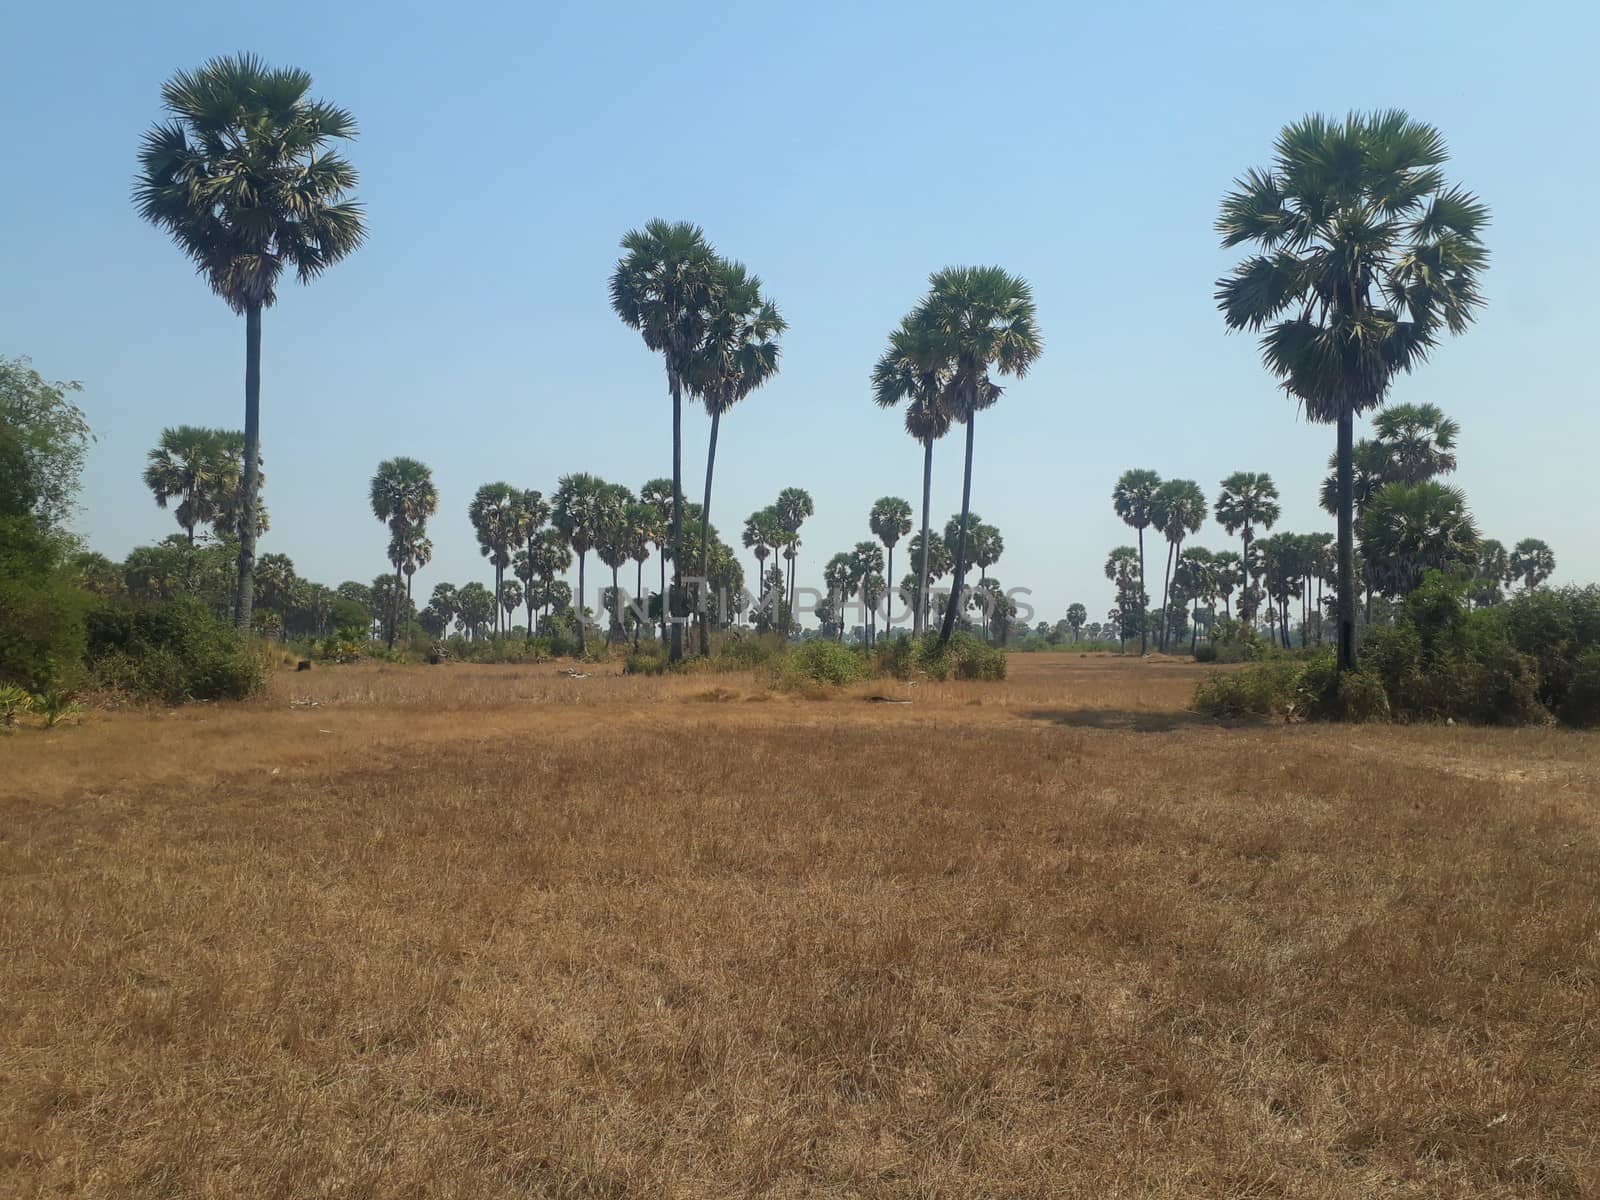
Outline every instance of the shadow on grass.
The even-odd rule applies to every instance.
[[[1216,723],[1196,713],[1185,711],[1152,711],[1105,709],[1037,709],[1021,713],[1025,719],[1044,721],[1068,727],[1130,732],[1146,734],[1169,733],[1185,728]]]

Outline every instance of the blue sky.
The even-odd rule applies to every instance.
[[[1047,351],[978,427],[973,507],[1006,535],[1001,581],[1033,589],[1041,618],[1081,599],[1098,618],[1113,599],[1100,569],[1108,548],[1128,539],[1108,505],[1116,474],[1131,465],[1198,480],[1210,495],[1232,469],[1269,470],[1285,492],[1285,528],[1330,528],[1315,501],[1333,430],[1304,424],[1259,365],[1253,340],[1225,334],[1210,293],[1230,261],[1211,231],[1219,197],[1242,169],[1265,162],[1278,127],[1308,111],[1399,106],[1442,127],[1454,153],[1448,172],[1492,206],[1487,311],[1392,398],[1439,403],[1463,425],[1458,473],[1486,535],[1551,541],[1565,581],[1600,577],[1590,504],[1600,411],[1585,361],[1600,303],[1588,285],[1596,255],[1566,213],[1598,193],[1592,51],[1600,24],[1591,5],[1345,4],[1329,15],[1242,5],[528,5],[34,4],[7,22],[13,49],[0,88],[12,172],[0,188],[0,354],[28,353],[45,375],[80,379],[95,432],[79,529],[112,556],[177,529],[140,485],[143,457],[165,424],[242,424],[243,326],[127,202],[135,152],[169,73],[239,49],[311,71],[316,94],[352,108],[371,242],[309,289],[288,285],[264,321],[263,422],[273,528],[260,549],[291,554],[302,573],[331,584],[384,571],[385,533],[366,508],[366,484],[378,460],[402,452],[431,463],[441,491],[434,563],[417,581],[488,579],[464,514],[475,486],[498,478],[549,492],[562,472],[584,469],[633,486],[670,470],[669,410],[660,363],[609,312],[605,286],[623,231],[653,216],[691,219],[761,275],[790,322],[781,376],[724,420],[712,517],[726,536],[788,484],[817,498],[801,561],[818,576],[825,558],[867,536],[866,512],[880,494],[918,497],[921,458],[898,419],[871,406],[866,378],[887,334],[942,265],[997,262],[1033,282]],[[940,522],[959,507],[960,443],[952,437],[936,450],[933,511]],[[694,410],[686,423],[685,477],[697,495],[708,421]],[[1198,544],[1225,543],[1209,523]]]

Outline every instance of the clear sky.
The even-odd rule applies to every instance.
[[[332,584],[385,571],[386,533],[368,512],[365,487],[379,459],[408,453],[432,464],[441,495],[434,562],[417,584],[488,578],[465,516],[473,489],[493,479],[551,491],[559,474],[582,469],[634,486],[670,471],[669,409],[660,362],[610,313],[605,286],[623,231],[654,216],[698,221],[720,250],[759,271],[790,322],[781,376],[724,420],[712,519],[734,545],[744,516],[790,484],[809,488],[818,508],[804,535],[803,569],[865,537],[868,506],[884,493],[918,499],[920,451],[869,397],[868,374],[889,330],[920,297],[929,271],[949,264],[1000,264],[1033,282],[1045,357],[978,426],[973,506],[1007,538],[998,578],[1033,590],[1041,618],[1081,599],[1098,619],[1113,599],[1100,567],[1109,548],[1128,539],[1108,504],[1115,476],[1132,465],[1199,480],[1209,495],[1232,469],[1269,470],[1283,488],[1286,529],[1331,528],[1315,501],[1334,431],[1305,424],[1260,367],[1253,339],[1225,335],[1211,288],[1230,262],[1211,230],[1219,198],[1239,171],[1266,161],[1280,125],[1307,112],[1398,106],[1443,128],[1454,155],[1447,171],[1492,206],[1487,308],[1475,327],[1394,389],[1393,400],[1437,402],[1462,423],[1458,475],[1487,536],[1547,538],[1566,581],[1600,578],[1594,519],[1596,253],[1582,223],[1600,187],[1593,54],[1600,26],[1592,4],[1344,3],[1334,10],[1251,5],[803,4],[241,4],[168,2],[34,4],[10,15],[0,99],[10,169],[0,183],[0,354],[29,353],[43,374],[83,380],[83,403],[99,438],[89,461],[80,530],[113,557],[177,529],[139,482],[144,455],[169,423],[241,425],[244,327],[128,202],[136,148],[169,73],[239,49],[311,71],[315,94],[353,109],[370,243],[311,287],[285,286],[264,324],[263,440],[273,525],[260,550],[290,553],[302,574]],[[940,523],[959,507],[960,440],[936,450],[933,509]],[[708,420],[692,410],[686,423],[685,483],[698,495]],[[1221,546],[1222,530],[1208,522],[1196,543]]]

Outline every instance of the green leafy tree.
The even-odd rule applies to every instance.
[[[953,419],[966,425],[961,516],[969,513],[976,414],[998,402],[1001,390],[991,373],[1020,378],[1034,365],[1043,349],[1032,292],[1026,281],[997,267],[960,267],[943,269],[931,276],[927,295],[911,319],[925,341],[931,360],[942,365],[945,378],[944,405]],[[949,600],[940,634],[940,645],[947,643],[954,630],[967,563],[967,539],[962,536],[956,548],[954,572],[958,584]]]
[[[476,641],[483,633],[485,628],[494,618],[497,606],[495,595],[481,583],[473,582],[462,586],[456,593],[455,602],[458,623],[462,626],[470,639]]]
[[[1162,484],[1160,476],[1154,470],[1130,469],[1120,476],[1113,490],[1112,496],[1114,511],[1123,522],[1137,531],[1138,577],[1138,592],[1143,598],[1136,607],[1141,613],[1148,601],[1148,589],[1146,583],[1144,532],[1154,523],[1156,498]],[[1139,622],[1140,654],[1146,653],[1148,633],[1144,623]]]
[[[1504,597],[1503,589],[1512,579],[1509,554],[1504,544],[1495,539],[1481,539],[1473,575],[1473,583],[1469,592],[1470,602],[1481,607],[1489,607],[1501,603]]]
[[[1226,323],[1232,330],[1261,330],[1264,363],[1312,421],[1335,424],[1338,504],[1338,666],[1345,671],[1355,667],[1354,418],[1385,403],[1393,378],[1422,364],[1443,334],[1464,332],[1482,303],[1477,279],[1488,258],[1478,235],[1488,219],[1487,208],[1463,188],[1447,186],[1441,168],[1449,155],[1439,131],[1397,110],[1366,115],[1354,113],[1341,122],[1310,115],[1281,131],[1270,168],[1249,171],[1223,200],[1217,227],[1225,249],[1253,242],[1260,248],[1217,284],[1217,299]]]
[[[218,295],[246,320],[245,421],[236,619],[241,630],[251,629],[259,478],[261,321],[263,310],[275,303],[280,275],[289,267],[304,284],[358,248],[366,233],[361,205],[345,198],[357,184],[356,171],[330,143],[354,138],[357,126],[349,111],[308,97],[312,77],[297,69],[272,69],[252,55],[212,59],[197,71],[179,72],[162,87],[162,100],[170,119],[151,128],[142,142],[134,200],[141,217],[169,233]]]
[[[0,357],[0,516],[30,516],[46,531],[63,524],[71,514],[88,445],[93,440],[85,415],[68,397],[82,390],[80,383],[44,380],[25,357]]]
[[[224,492],[233,485],[232,474],[220,431],[202,427],[183,425],[164,429],[156,447],[149,452],[143,479],[161,509],[175,501],[174,514],[190,545],[194,546],[197,528],[216,520]]]

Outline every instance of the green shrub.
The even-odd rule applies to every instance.
[[[88,623],[88,666],[98,684],[135,696],[174,704],[191,700],[242,699],[263,689],[266,675],[260,654],[234,627],[214,616],[205,604],[189,597],[142,606],[105,607],[91,612]]]
[[[641,642],[639,647],[630,653],[624,661],[623,673],[627,675],[662,675],[666,670],[668,665],[666,648],[657,642]]]
[[[35,694],[55,688],[73,689],[82,681],[86,616],[93,604],[92,598],[76,585],[63,565],[65,545],[61,539],[43,531],[30,517],[0,517],[0,685],[14,685]]]
[[[1594,646],[1584,651],[1576,660],[1557,714],[1564,723],[1578,727],[1600,726],[1600,646]]]
[[[1211,674],[1197,686],[1194,704],[1198,712],[1222,719],[1288,717],[1303,711],[1304,698],[1299,690],[1306,665],[1292,660],[1270,660],[1235,672]]]
[[[1207,643],[1197,648],[1196,661],[1230,664],[1259,661],[1267,656],[1268,647],[1258,630],[1247,623],[1223,616],[1214,623]]]
[[[866,655],[854,648],[824,639],[812,639],[786,654],[771,659],[775,685],[782,687],[810,684],[845,685],[867,677],[870,673]]]
[[[32,697],[25,689],[11,685],[0,685],[0,731],[8,731],[15,726],[19,717],[27,713],[32,708]]]
[[[958,632],[941,648],[936,634],[928,633],[919,638],[896,638],[873,649],[871,657],[875,673],[905,679],[922,676],[938,680],[1000,680],[1006,678],[1006,652],[968,633]]]
[[[1355,723],[1380,723],[1390,721],[1391,709],[1381,679],[1371,671],[1358,670],[1345,673],[1338,681],[1337,719]]]
[[[713,656],[729,669],[751,669],[769,662],[775,657],[787,653],[787,643],[779,636],[733,631],[721,636],[713,641]]]

